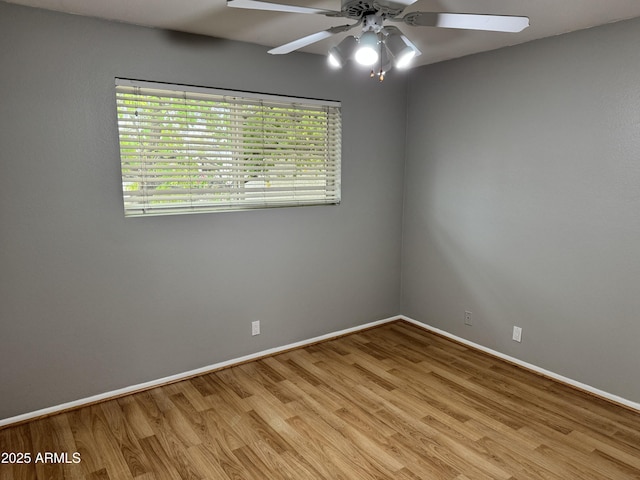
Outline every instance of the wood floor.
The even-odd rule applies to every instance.
[[[640,415],[576,391],[403,322],[398,322],[155,389],[72,411],[0,431],[0,452],[29,452],[33,460],[28,464],[0,465],[0,480],[35,479],[261,479],[334,479],[357,480],[388,479],[450,479],[467,480],[498,479],[640,479]],[[75,451],[81,455],[79,463],[34,463],[37,453],[67,453],[70,462]]]

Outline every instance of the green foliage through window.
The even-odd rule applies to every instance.
[[[341,115],[339,103],[240,93],[203,88],[195,88],[117,79],[116,84],[117,109],[125,215],[131,216],[222,211],[272,207],[340,203]]]

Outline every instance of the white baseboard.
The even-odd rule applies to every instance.
[[[330,333],[290,344],[265,350],[248,355],[224,361],[186,372],[115,390],[50,407],[4,419],[0,419],[0,428],[13,424],[17,424],[37,418],[48,416],[64,411],[138,392],[207,373],[263,357],[277,354],[287,350],[306,346],[315,343],[384,324],[401,319],[400,315],[385,319]]]
[[[395,321],[402,320],[470,347],[484,352],[558,381],[640,412],[640,404],[590,386],[501,353],[444,331],[402,315],[391,317],[323,335],[286,345],[265,350],[241,357],[228,360],[186,372],[100,394],[4,419],[0,419],[0,427],[21,423],[37,418],[48,416],[64,411],[142,391],[159,386],[189,378],[263,357],[277,354],[284,351],[305,346]]]
[[[519,366],[573,387],[610,401],[640,412],[640,404],[624,398],[596,388],[526,362],[462,338],[442,330],[423,323],[402,315],[399,318],[420,327],[433,332],[450,339],[502,359]]]

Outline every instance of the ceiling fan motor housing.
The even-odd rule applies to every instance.
[[[362,30],[363,32],[372,31],[377,34],[381,31],[383,27],[384,17],[381,15],[374,13],[370,13],[365,15]]]
[[[342,6],[341,11],[346,18],[357,19],[364,18],[368,15],[379,15],[383,18],[381,19],[394,17],[401,14],[406,5],[397,4],[390,2],[385,2],[385,4],[378,3],[378,1],[362,0],[342,0]]]

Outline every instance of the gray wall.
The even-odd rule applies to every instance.
[[[406,81],[399,75],[379,85],[361,73],[329,71],[322,56],[298,54],[273,58],[261,47],[46,12],[0,2],[0,419],[182,372],[232,358],[398,314],[400,297],[400,235],[404,150]],[[115,76],[337,100],[343,101],[343,203],[339,206],[293,208],[264,211],[127,219],[123,214],[113,80]],[[250,321],[262,320],[262,335],[250,337]]]
[[[637,371],[640,361],[640,148],[640,23],[637,19],[422,68],[410,76],[402,276],[402,313],[486,346],[636,402],[640,401],[640,383]],[[523,327],[522,344],[511,341],[512,325]],[[464,326],[464,309],[472,310],[474,326]]]
[[[640,89],[640,22],[629,21],[414,70],[407,89],[403,76],[390,75],[382,86],[355,71],[331,72],[319,56],[299,54],[273,58],[261,47],[57,14],[0,3],[0,419],[173,374],[280,345],[402,313],[483,345],[638,402],[640,387],[635,369],[640,362],[636,339],[640,337],[638,281],[640,277]],[[123,219],[113,86],[115,76],[341,100],[343,104],[343,202],[341,206],[153,218]],[[522,345],[509,340],[514,323],[524,328]],[[404,150],[406,147],[404,229],[401,224]],[[250,337],[250,321],[262,319],[263,334]],[[474,326],[463,326],[463,310],[473,311]]]

